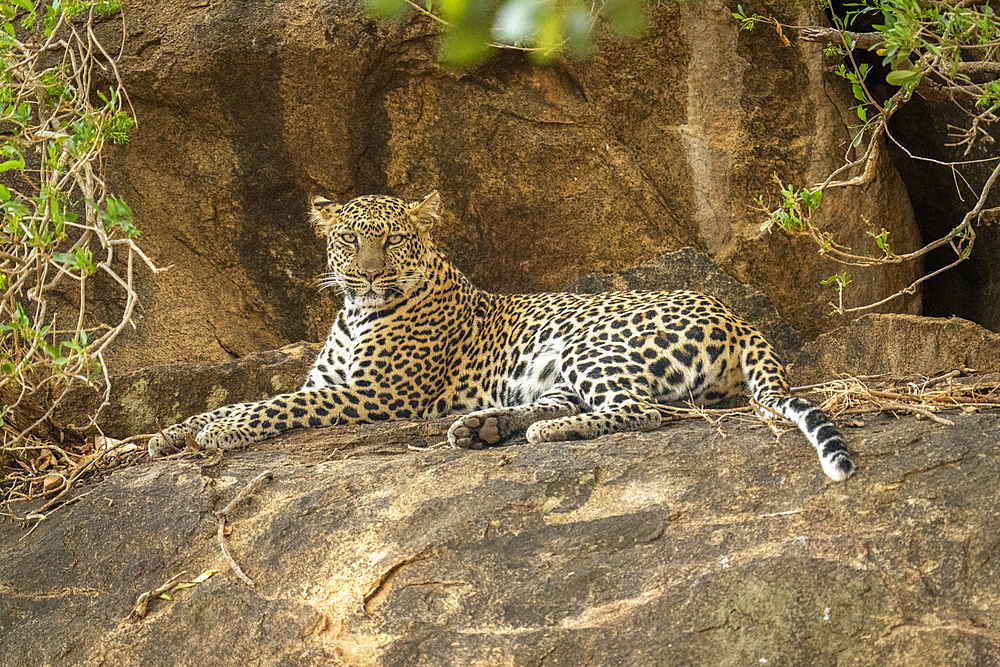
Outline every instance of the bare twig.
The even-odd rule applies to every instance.
[[[156,588],[145,592],[140,595],[133,609],[128,618],[129,621],[135,623],[146,616],[149,600],[169,591],[174,588],[187,573],[185,570],[176,575],[160,586]]]
[[[842,48],[853,48],[865,50],[871,50],[877,48],[883,44],[884,38],[883,34],[878,32],[868,32],[862,33],[840,30],[835,28],[815,27],[799,27],[799,39],[809,42],[831,43]],[[851,45],[848,45],[845,35],[851,40]]]
[[[273,473],[270,471],[265,471],[249,482],[244,489],[237,494],[226,506],[222,511],[216,513],[217,518],[226,518],[233,508],[248,495],[255,490],[256,487],[265,480],[269,480],[273,479]]]
[[[914,414],[943,425],[954,425],[953,421],[936,414],[944,410],[959,410],[1000,407],[1000,381],[994,380],[976,383],[972,381],[975,371],[961,368],[932,378],[908,378],[883,375],[847,377],[824,383],[792,388],[792,394],[808,393],[826,396],[816,404],[830,416],[877,414],[888,412]],[[785,421],[781,415],[751,399],[751,406],[727,409],[684,408],[661,405],[656,406],[659,411],[672,419],[706,419],[715,429],[720,429],[725,420],[736,418],[761,419],[778,437],[783,429],[778,425]],[[969,376],[960,385],[954,380],[963,374]]]
[[[829,43],[845,49],[875,50],[884,45],[884,34],[880,32],[867,32],[861,33],[830,28],[809,26],[810,27],[798,27],[800,40],[810,42]],[[1000,75],[1000,62],[985,61],[967,61],[958,63],[955,73],[970,75],[984,74],[989,75]]]
[[[950,420],[939,417],[930,410],[925,408],[914,405],[902,403],[889,402],[884,404],[883,408],[887,410],[909,412],[919,415],[936,422],[944,425],[953,426],[954,422]]]
[[[256,591],[254,582],[246,575],[228,552],[225,541],[226,519],[231,510],[257,487],[263,481],[273,479],[272,471],[265,471],[252,480],[226,505],[224,509],[216,513],[218,520],[218,527],[217,534],[223,556],[240,579],[252,590]]]

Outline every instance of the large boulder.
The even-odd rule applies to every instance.
[[[860,469],[846,484],[828,481],[800,434],[788,431],[779,441],[761,424],[694,420],[644,434],[618,434],[587,442],[507,446],[478,452],[437,449],[448,420],[304,431],[221,457],[149,462],[117,473],[28,530],[11,521],[0,525],[0,664],[11,667],[230,665],[458,666],[479,665],[850,665],[882,667],[1000,663],[1000,497],[997,492],[1000,413],[950,415],[956,425],[874,417],[847,435]],[[226,549],[255,587],[241,581],[220,550],[217,513],[264,470],[274,473],[229,511]],[[138,597],[179,574],[188,582],[207,570],[220,571],[202,583],[149,599],[144,618],[128,620]]]
[[[827,317],[830,294],[818,281],[840,270],[806,241],[775,234],[759,239],[760,217],[748,208],[754,196],[769,191],[772,171],[799,185],[817,181],[843,160],[850,92],[824,68],[820,46],[794,43],[790,48],[764,29],[742,34],[722,1],[655,4],[648,36],[625,43],[603,38],[591,59],[536,68],[520,52],[505,52],[473,72],[444,70],[435,60],[439,25],[424,17],[382,24],[364,16],[356,2],[229,0],[191,5],[155,0],[126,3],[124,53],[119,63],[139,124],[128,146],[110,148],[104,166],[113,189],[131,202],[147,253],[170,271],[137,277],[144,306],[107,358],[116,374],[156,363],[223,360],[305,339],[323,338],[337,305],[332,295],[315,290],[314,280],[324,269],[323,245],[310,231],[305,210],[310,195],[322,193],[341,200],[373,191],[415,198],[437,188],[443,195],[443,219],[435,233],[442,247],[473,280],[489,290],[508,292],[558,289],[588,272],[620,270],[685,245],[699,248],[771,297],[781,314],[809,338],[839,323]],[[881,163],[873,182],[864,188],[828,193],[822,225],[843,243],[866,237],[861,214],[891,231],[897,253],[912,246],[918,237],[906,195],[891,165]],[[908,283],[920,268],[898,266],[856,273],[852,303],[880,298]],[[792,24],[823,22],[822,12],[777,0],[762,0],[753,9]],[[120,305],[95,291],[96,314],[112,317]],[[119,18],[98,26],[108,44],[120,40]],[[919,309],[918,295],[886,306],[914,314]]]
[[[901,315],[867,315],[846,326],[823,335],[804,346],[791,369],[791,375],[797,384],[806,385],[824,382],[843,376],[931,376],[965,367],[981,373],[1000,373],[1000,335],[970,321],[955,317],[947,319]]]

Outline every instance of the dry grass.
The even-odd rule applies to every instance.
[[[909,413],[947,425],[954,423],[938,415],[945,410],[977,411],[986,408],[1000,408],[1000,373],[981,374],[969,369],[959,369],[930,378],[895,378],[880,376],[859,378],[847,377],[819,385],[799,388],[795,391],[809,391],[823,397],[817,404],[834,419],[858,415],[887,413]]]
[[[88,437],[82,444],[74,445],[45,442],[34,436],[27,436],[15,447],[0,447],[0,516],[24,523],[44,519],[49,512],[82,496],[65,501],[65,496],[71,489],[98,482],[115,470],[132,466],[147,455],[144,444],[150,435],[139,435],[123,440],[116,440],[98,435]],[[30,501],[46,500],[37,508]]]
[[[929,419],[945,425],[954,425],[952,421],[940,415],[941,411],[956,410],[967,412],[988,408],[1000,408],[1000,373],[985,373],[963,368],[932,377],[903,377],[876,376],[846,377],[820,384],[793,388],[792,393],[804,395],[835,420],[842,422],[856,416],[886,413],[897,414],[913,414],[919,419]],[[704,419],[721,431],[722,421],[729,419],[762,419],[777,434],[780,430],[778,424],[785,424],[763,406],[752,401],[751,405],[727,409],[659,406],[662,414],[669,419]]]

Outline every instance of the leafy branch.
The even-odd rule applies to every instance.
[[[104,379],[104,405],[110,393],[104,354],[130,321],[139,297],[132,286],[137,262],[158,270],[136,243],[139,234],[127,202],[107,192],[101,171],[101,157],[107,142],[124,143],[135,124],[115,61],[94,34],[94,22],[121,12],[120,0],[47,0],[36,7],[30,0],[0,1],[0,249],[0,425],[3,437],[0,453],[23,450],[25,439],[47,419],[72,388]],[[116,323],[96,323],[87,305],[96,275],[109,279],[123,296],[124,306]],[[98,90],[97,73],[112,81],[109,87]],[[58,304],[60,295],[73,304],[71,314]]]
[[[843,164],[822,182],[801,190],[781,185],[782,205],[772,211],[759,197],[755,204],[767,216],[762,230],[775,226],[789,233],[810,235],[820,248],[820,252],[845,265],[866,266],[914,261],[947,244],[956,258],[944,267],[913,281],[910,285],[877,302],[851,308],[843,307],[843,290],[850,281],[846,273],[823,281],[840,289],[839,303],[833,306],[838,314],[874,309],[902,295],[914,293],[920,284],[968,259],[976,239],[975,223],[997,217],[998,211],[984,207],[1000,171],[1000,156],[943,163],[957,172],[958,167],[976,163],[997,163],[965,216],[948,234],[911,252],[893,253],[886,231],[869,233],[879,252],[860,254],[833,242],[831,233],[820,231],[812,222],[818,204],[817,193],[833,188],[846,188],[864,185],[871,181],[885,140],[892,141],[914,158],[939,162],[914,155],[892,136],[887,121],[916,94],[935,100],[947,99],[962,109],[968,121],[966,128],[952,127],[952,147],[964,147],[964,156],[995,140],[985,127],[997,122],[1000,105],[1000,67],[997,56],[1000,49],[1000,24],[990,4],[973,0],[955,4],[938,0],[869,0],[848,12],[845,21],[834,18],[835,28],[784,25],[769,17],[746,13],[740,5],[733,15],[747,31],[760,24],[774,26],[782,42],[790,44],[783,31],[797,32],[804,41],[826,42],[825,55],[844,59],[834,72],[851,84],[859,124],[850,128],[854,135]],[[891,69],[884,81],[900,88],[882,104],[872,93],[866,83],[872,72],[866,63],[858,63],[854,55],[859,49],[874,50]],[[880,12],[883,20],[872,32],[853,32],[846,30],[859,16]],[[865,144],[863,155],[852,160],[851,153]]]

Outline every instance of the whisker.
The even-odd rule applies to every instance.
[[[330,272],[320,275],[314,282],[320,291],[331,287],[340,289],[342,291],[346,291],[346,279],[343,274]]]

